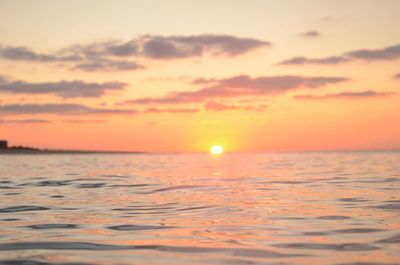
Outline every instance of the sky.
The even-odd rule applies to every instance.
[[[391,149],[400,149],[400,15],[400,1],[394,0],[285,0],[279,1],[257,0],[204,0],[200,1],[174,0],[113,0],[59,0],[0,0],[0,138],[9,140],[10,144],[48,148],[161,152],[205,152],[214,144],[221,144],[226,151],[237,152]]]

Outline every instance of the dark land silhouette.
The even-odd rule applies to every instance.
[[[137,154],[144,153],[146,152],[126,151],[117,151],[99,150],[101,151],[93,150],[77,150],[55,149],[43,149],[32,147],[17,145],[19,146],[9,146],[8,141],[6,140],[0,140],[0,154],[94,154],[98,153],[103,154]]]

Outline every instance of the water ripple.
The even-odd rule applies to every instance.
[[[66,224],[57,223],[53,224],[41,224],[26,226],[33,229],[71,229],[78,228],[79,226],[75,224]]]
[[[83,183],[85,184],[81,184],[76,187],[78,188],[100,188],[106,185],[106,183]]]
[[[400,263],[392,263],[376,262],[353,262],[349,263],[345,263],[335,264],[338,265],[399,265]]]
[[[400,203],[389,203],[391,204],[386,204],[375,206],[371,206],[371,207],[384,210],[395,211],[400,211]]]
[[[73,262],[74,263],[53,263],[38,261],[34,260],[20,259],[14,259],[12,260],[5,260],[1,261],[0,259],[0,265],[91,265],[93,264],[85,263],[80,263],[82,262],[77,263]]]
[[[339,220],[350,219],[350,217],[346,216],[345,216],[330,215],[326,216],[322,216],[316,218],[318,219],[325,220]]]
[[[195,253],[224,253],[229,252],[236,256],[266,258],[278,258],[293,257],[308,256],[303,254],[289,253],[283,253],[275,251],[260,249],[233,248],[207,247],[174,246],[170,245],[122,245],[100,244],[81,242],[18,242],[16,243],[4,243],[0,244],[0,251],[30,250],[36,250],[40,249],[51,250],[80,250],[103,251],[132,250],[153,250],[165,252]]]
[[[32,211],[38,211],[49,210],[50,208],[38,206],[24,205],[26,206],[13,206],[4,208],[0,208],[0,213],[10,213],[15,212]]]
[[[146,192],[145,193],[145,194],[161,192],[176,190],[189,189],[199,188],[203,186],[193,185],[179,185],[177,186],[172,186],[170,187],[157,189]]]
[[[284,243],[280,244],[276,244],[272,245],[281,248],[307,249],[322,250],[348,251],[368,251],[381,249],[379,247],[368,245],[370,244],[364,243],[353,243],[333,244],[311,243]]]
[[[69,180],[62,180],[58,181],[54,180],[45,180],[47,181],[42,181],[36,184],[38,186],[64,186],[68,185],[73,181]]]
[[[400,243],[400,234],[398,235],[397,235],[384,239],[378,241],[376,242],[383,243],[392,244],[396,244]]]
[[[162,226],[146,225],[119,225],[115,226],[111,226],[107,227],[108,229],[115,230],[126,231],[145,230],[164,229],[173,228],[171,227]]]

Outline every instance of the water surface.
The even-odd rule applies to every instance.
[[[38,265],[51,264],[290,264],[376,264],[400,264],[400,152],[349,152],[344,153],[240,154],[225,154],[219,158],[204,154],[166,155],[91,154],[85,155],[0,155],[0,264]]]

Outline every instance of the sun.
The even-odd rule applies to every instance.
[[[213,145],[210,151],[212,154],[217,155],[222,154],[224,151],[222,146],[218,145]]]

